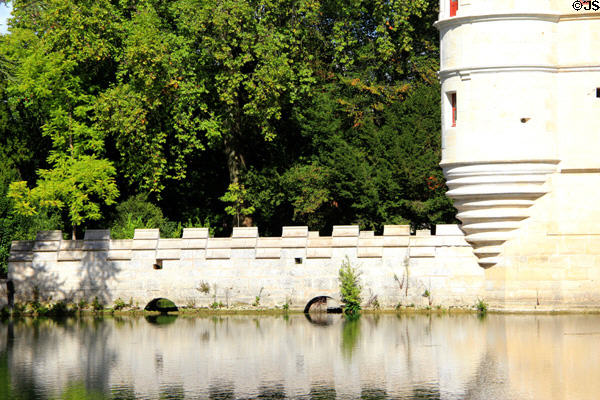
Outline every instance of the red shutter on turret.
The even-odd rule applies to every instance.
[[[450,100],[452,112],[452,121],[451,119],[452,125],[450,126],[454,127],[456,126],[457,116],[457,110],[456,93],[451,93],[450,96]]]
[[[458,8],[458,0],[450,0],[450,17],[454,17],[456,15]]]

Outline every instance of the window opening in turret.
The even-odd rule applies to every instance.
[[[600,88],[596,88],[596,97],[599,98],[600,98]]]
[[[452,92],[448,94],[450,102],[451,110],[451,126],[454,127],[456,126],[457,118],[457,99],[456,92]]]
[[[458,0],[450,0],[450,17],[455,17],[458,9]]]

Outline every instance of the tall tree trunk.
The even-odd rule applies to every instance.
[[[227,158],[228,169],[229,173],[230,183],[239,183],[240,172],[245,165],[243,158],[238,152],[234,145],[232,145],[230,140],[225,140],[225,151]]]

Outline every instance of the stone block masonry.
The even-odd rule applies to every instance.
[[[365,306],[378,304],[383,308],[394,308],[399,304],[421,306],[473,306],[484,287],[484,273],[459,227],[454,225],[437,225],[435,236],[421,230],[412,236],[408,226],[385,226],[383,236],[377,236],[371,231],[359,231],[359,226],[334,226],[331,237],[323,237],[305,227],[283,227],[281,237],[259,237],[257,228],[235,228],[229,238],[211,238],[207,228],[184,229],[182,237],[175,239],[160,238],[158,229],[137,229],[132,240],[111,240],[109,230],[87,230],[84,240],[64,240],[61,231],[39,232],[35,241],[16,241],[12,243],[8,274],[15,287],[15,302],[31,301],[35,292],[44,300],[91,301],[95,296],[109,306],[118,298],[143,307],[154,298],[163,297],[172,300],[179,306],[208,306],[215,302],[238,307],[257,303],[264,307],[275,307],[287,304],[293,309],[303,309],[310,300],[319,296],[327,296],[339,301],[338,271],[345,258],[360,272]]]

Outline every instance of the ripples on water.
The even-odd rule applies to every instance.
[[[494,315],[481,319],[474,315],[363,315],[358,321],[347,321],[338,315],[324,315],[307,318],[303,315],[278,316],[162,317],[130,317],[69,319],[61,321],[30,319],[0,323],[0,399],[22,400],[35,399],[352,399],[594,399],[600,392],[600,317],[593,315],[548,316]]]

